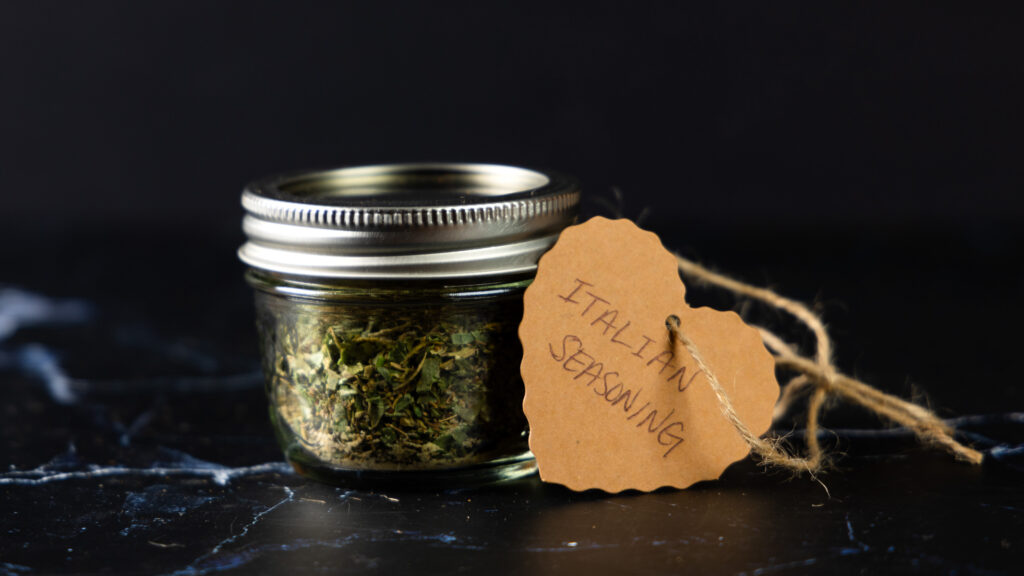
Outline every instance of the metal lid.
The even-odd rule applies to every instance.
[[[281,175],[254,182],[245,188],[241,201],[246,213],[242,225],[248,240],[239,250],[240,259],[254,268],[290,275],[324,278],[393,279],[469,277],[525,273],[535,270],[538,258],[554,243],[561,230],[574,221],[580,197],[579,184],[571,177],[510,166],[479,164],[421,163],[366,166]]]

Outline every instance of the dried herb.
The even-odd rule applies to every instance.
[[[262,322],[264,345],[275,352],[263,356],[274,364],[265,366],[272,405],[271,410],[284,441],[294,440],[319,460],[335,466],[366,468],[425,468],[464,464],[522,450],[525,419],[521,413],[522,385],[518,377],[518,363],[521,356],[513,321],[495,320],[494,310],[389,308],[326,310],[321,307],[314,310],[299,310],[289,319],[279,314]]]

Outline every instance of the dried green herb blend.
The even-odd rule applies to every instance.
[[[433,468],[462,465],[524,451],[526,422],[521,410],[523,388],[518,372],[521,350],[515,334],[518,315],[468,307],[363,307],[333,308],[320,304],[290,303],[288,308],[269,313],[260,320],[272,415],[280,438],[290,452],[298,446],[321,463],[346,468],[383,469]]]

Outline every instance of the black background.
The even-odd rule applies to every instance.
[[[4,196],[0,225],[90,226],[118,223],[237,229],[239,190],[250,179],[283,170],[409,160],[480,161],[550,167],[579,176],[593,199],[621,187],[631,216],[648,207],[651,228],[706,222],[717,228],[914,224],[982,228],[1023,217],[1022,189],[1023,11],[1010,3],[869,3],[427,2],[6,2],[0,5],[0,190]]]
[[[246,181],[285,170],[393,161],[482,161],[554,168],[580,177],[585,187],[585,214],[608,213],[608,204],[660,235],[667,246],[728,273],[815,305],[832,328],[840,367],[892,392],[927,400],[943,415],[986,412],[1020,403],[1014,361],[1024,343],[1014,327],[1024,323],[1023,153],[1022,8],[920,4],[748,4],[379,2],[375,3],[88,3],[10,2],[0,5],[0,160],[0,234],[7,271],[0,281],[50,294],[98,299],[123,316],[254,352],[250,298],[234,251],[241,242],[239,194]],[[735,301],[691,291],[693,303],[729,308]],[[771,323],[779,317],[761,312],[752,319]]]
[[[313,167],[419,160],[496,162],[553,168],[578,176],[584,183],[586,213],[605,212],[608,203],[660,235],[667,246],[738,277],[818,306],[835,335],[840,366],[892,392],[921,396],[923,388],[943,414],[982,412],[1020,399],[1013,365],[1023,341],[1012,327],[1024,322],[1023,172],[1023,8],[1010,6],[915,3],[834,4],[544,3],[7,2],[0,5],[0,195],[0,239],[8,273],[0,281],[51,294],[105,299],[138,322],[154,321],[208,338],[242,340],[255,350],[251,332],[236,326],[250,321],[250,301],[234,251],[241,242],[239,194],[245,182],[271,173]],[[146,296],[156,284],[174,283],[170,298]],[[227,320],[218,297],[236,303]],[[711,298],[710,304],[729,308],[733,301]]]
[[[973,415],[990,425],[966,430],[1010,444],[1020,441],[1020,327],[1024,322],[1023,146],[1024,8],[1008,3],[930,3],[364,2],[0,2],[0,287],[87,302],[97,313],[85,326],[28,326],[0,344],[3,396],[0,462],[6,480],[26,471],[88,470],[91,465],[155,466],[168,452],[238,468],[281,459],[263,411],[251,298],[234,251],[241,242],[239,193],[251,179],[286,170],[397,161],[476,161],[547,167],[577,175],[584,183],[586,213],[607,212],[610,203],[660,235],[667,246],[732,275],[807,302],[823,314],[836,341],[837,367],[885,391],[925,403],[943,417]],[[765,473],[751,461],[732,467],[720,481],[649,495],[575,494],[532,477],[510,486],[419,495],[356,493],[304,481],[288,473],[258,475],[221,486],[188,476],[86,479],[1,490],[0,572],[213,571],[229,568],[287,572],[399,570],[449,574],[453,566],[499,573],[609,571],[732,573],[864,573],[1015,573],[1024,550],[1020,473],[990,462],[975,468],[906,441],[859,441],[839,431],[837,466],[817,481]],[[46,375],[10,364],[19,353],[42,346],[83,392],[80,404],[59,406],[45,390]],[[782,315],[689,286],[691,302],[741,310],[807,348],[809,339]],[[883,419],[833,402],[822,421],[830,429],[883,429]]]

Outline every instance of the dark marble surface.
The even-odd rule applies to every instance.
[[[830,573],[1015,574],[1024,566],[1024,499],[1017,447],[1024,436],[1024,406],[1012,362],[1019,356],[1021,337],[1004,328],[1021,324],[1022,273],[1006,263],[1021,262],[1021,235],[1010,229],[914,232],[872,229],[820,234],[779,234],[757,244],[758,234],[691,231],[665,242],[755,282],[768,283],[801,299],[820,302],[838,340],[840,366],[888,390],[906,395],[923,392],[943,417],[959,417],[965,436],[991,454],[983,467],[972,467],[914,445],[901,430],[885,430],[877,419],[840,406],[828,412],[829,441],[845,454],[820,481],[765,472],[749,460],[732,466],[718,482],[648,494],[575,493],[532,477],[501,485],[438,491],[344,489],[304,480],[283,463],[266,421],[249,297],[233,255],[235,235],[198,235],[161,241],[151,232],[60,233],[8,258],[0,287],[0,384],[3,388],[0,457],[0,574],[90,573],[203,574],[225,571],[275,573],[462,572],[517,573],[614,572],[747,574]],[[708,303],[731,307],[730,300],[711,293]]]

